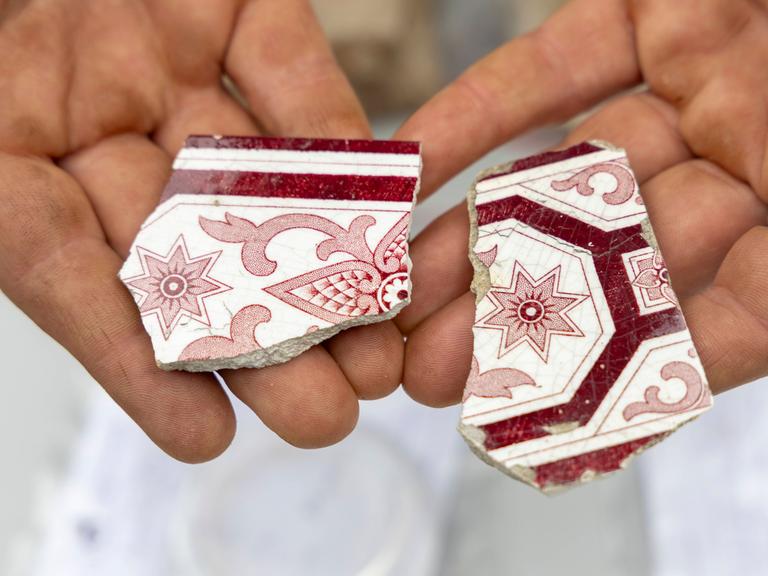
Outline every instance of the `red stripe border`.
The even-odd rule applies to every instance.
[[[561,162],[572,158],[586,155],[604,150],[605,149],[588,142],[584,142],[566,149],[542,153],[515,161],[507,170],[492,174],[480,179],[480,181],[484,181],[550,164]]]
[[[622,444],[582,454],[534,467],[536,475],[535,482],[538,486],[544,489],[551,486],[559,487],[580,481],[583,474],[588,471],[598,474],[605,474],[619,470],[627,458],[637,453],[640,449],[645,448],[663,439],[667,434],[663,433],[642,438]]]
[[[413,202],[418,180],[410,177],[343,175],[298,174],[290,173],[268,173],[204,170],[175,170],[163,194],[162,202],[177,194],[196,195],[200,194],[276,198],[291,198],[364,201]]]
[[[243,136],[229,136],[193,135],[188,137],[185,144],[186,148],[244,149],[249,150],[263,149],[268,150],[279,150],[325,152],[381,153],[386,154],[419,155],[421,150],[421,145],[417,142],[386,140],[311,139],[305,138],[286,138]]]

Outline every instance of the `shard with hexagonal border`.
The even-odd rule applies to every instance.
[[[713,404],[704,373],[656,241],[636,181],[624,152],[602,143],[584,143],[565,150],[545,153],[488,171],[478,178],[469,198],[472,227],[470,254],[475,270],[473,289],[476,295],[473,362],[464,395],[460,429],[472,449],[484,460],[510,475],[545,491],[553,491],[622,469],[631,458],[708,409]]]

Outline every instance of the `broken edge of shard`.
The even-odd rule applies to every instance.
[[[475,270],[472,289],[476,296],[475,344],[459,430],[473,452],[489,465],[544,492],[553,493],[623,469],[635,457],[711,407],[712,401],[705,375],[670,283],[669,277],[624,151],[604,142],[591,141],[563,150],[545,153],[487,170],[479,175],[469,193],[470,235],[469,257]]]
[[[260,368],[282,364],[287,362],[313,347],[335,336],[341,332],[355,327],[373,324],[393,319],[411,302],[409,296],[386,312],[375,315],[363,315],[356,318],[343,321],[336,325],[326,328],[319,329],[302,336],[297,337],[263,348],[255,348],[250,351],[230,357],[194,360],[190,359],[164,363],[158,360],[157,365],[161,368],[169,371],[178,370],[192,372],[209,372],[221,370],[233,370],[243,368]]]
[[[410,142],[191,136],[174,162],[174,171],[156,210],[145,222],[119,275],[135,298],[155,350],[157,365],[166,370],[206,371],[261,367],[283,363],[347,328],[393,319],[410,301],[412,266],[408,251],[412,212],[420,185],[421,161],[419,144]]]

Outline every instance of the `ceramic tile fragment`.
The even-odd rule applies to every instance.
[[[670,283],[668,272],[657,246],[639,190],[624,152],[606,144],[584,143],[566,150],[546,153],[489,171],[478,178],[469,199],[472,227],[470,255],[475,268],[476,317],[474,327],[474,357],[464,396],[460,430],[474,451],[488,463],[525,482],[548,492],[624,468],[629,459],[708,409],[712,402],[705,375]]]
[[[157,363],[163,368],[195,371],[264,366],[284,362],[346,328],[394,317],[410,300],[408,241],[411,213],[420,178],[420,146],[416,143],[380,141],[315,140],[238,137],[191,136],[175,160],[173,172],[160,204],[140,230],[120,276],[135,298],[155,350]]]

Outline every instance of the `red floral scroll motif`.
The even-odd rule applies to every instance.
[[[247,271],[256,276],[268,276],[276,270],[278,264],[266,256],[266,249],[270,241],[280,233],[294,229],[313,229],[327,234],[330,238],[317,245],[317,257],[326,261],[334,252],[344,252],[369,263],[374,258],[365,240],[365,231],[376,222],[372,216],[365,215],[355,218],[347,230],[327,218],[309,214],[291,214],[275,217],[257,226],[250,221],[227,212],[224,222],[210,220],[201,216],[199,222],[204,231],[213,238],[223,242],[242,244],[242,262]]]
[[[374,252],[373,264],[377,266],[379,270],[385,273],[407,272],[407,268],[405,259],[407,251],[408,215],[404,215],[382,239]]]
[[[377,222],[372,215],[361,215],[354,219],[347,229],[324,217],[310,214],[289,214],[276,217],[257,226],[248,220],[226,213],[224,222],[200,218],[200,224],[204,231],[214,238],[224,242],[242,243],[242,262],[247,271],[257,276],[268,276],[276,270],[277,264],[266,256],[267,245],[280,233],[294,229],[310,229],[324,233],[329,237],[316,245],[317,258],[326,262],[334,253],[343,253],[352,256],[352,260],[319,268],[265,288],[266,292],[304,312],[333,323],[366,314],[376,314],[388,310],[409,297],[410,284],[408,280],[407,247],[408,215],[404,215],[385,235],[373,251],[367,244],[366,231]]]
[[[477,258],[487,267],[489,267],[495,262],[497,255],[498,250],[498,246],[495,246],[489,250],[482,252],[476,254]]]
[[[692,408],[705,399],[707,393],[701,377],[696,369],[688,363],[678,361],[665,364],[660,373],[662,378],[666,381],[675,378],[682,380],[686,387],[686,392],[683,398],[673,403],[664,402],[659,398],[660,386],[652,385],[645,390],[644,401],[632,403],[626,406],[623,412],[624,420],[629,421],[642,414],[649,413],[676,413],[683,412]]]
[[[670,285],[669,273],[666,265],[659,251],[655,251],[652,256],[638,260],[637,265],[641,271],[638,275],[632,282],[633,285],[646,292],[647,297],[650,302],[656,302],[665,300],[670,303],[677,304],[677,299]]]
[[[636,182],[629,169],[621,164],[608,162],[591,166],[564,180],[551,182],[552,189],[559,192],[564,192],[575,188],[580,195],[589,196],[595,193],[595,189],[590,183],[590,179],[597,174],[608,174],[614,177],[616,181],[616,186],[613,191],[604,193],[601,197],[606,204],[619,205],[629,201],[635,192]]]
[[[252,351],[261,348],[255,336],[255,330],[258,325],[268,322],[271,318],[271,312],[266,308],[259,305],[251,305],[240,310],[232,319],[230,326],[230,337],[214,336],[204,337],[191,343],[182,351],[179,360],[184,361],[207,360],[214,358],[232,358]]]
[[[512,389],[524,385],[537,386],[536,382],[526,373],[517,369],[505,368],[493,369],[480,374],[477,358],[473,355],[470,374],[464,392],[462,402],[466,402],[471,396],[487,398],[507,398],[512,399]]]

